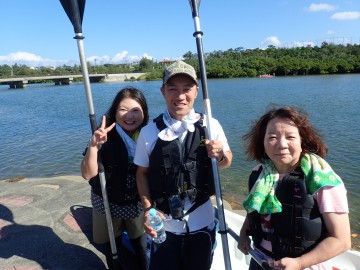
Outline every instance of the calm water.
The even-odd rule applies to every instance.
[[[264,113],[267,106],[272,103],[302,107],[310,114],[313,123],[323,134],[329,149],[327,160],[343,179],[349,192],[351,223],[353,232],[360,234],[360,186],[357,168],[360,163],[360,109],[360,96],[359,92],[360,75],[297,77],[262,79],[244,79],[209,80],[208,85],[213,116],[219,120],[225,131],[234,155],[233,167],[220,172],[224,195],[230,196],[241,202],[240,196],[246,194],[247,177],[254,164],[246,161],[240,137],[247,131],[250,123]],[[31,177],[39,177],[61,175],[80,175],[79,168],[83,150],[91,134],[85,93],[83,84],[74,84],[70,86],[30,85],[24,90],[9,90],[7,86],[0,86],[0,137],[2,141],[0,155],[0,180],[20,176]],[[119,89],[127,85],[132,85],[142,89],[149,103],[151,119],[161,113],[164,107],[163,99],[159,92],[160,82],[127,82],[123,83],[113,83],[91,84],[95,110],[98,120],[110,105],[111,101]],[[198,111],[204,112],[201,96],[199,94],[196,106]]]

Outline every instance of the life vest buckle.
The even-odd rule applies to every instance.
[[[192,161],[185,163],[181,165],[181,170],[184,171],[191,171],[196,169],[196,166],[197,162],[195,161]]]
[[[188,197],[190,201],[190,202],[194,202],[196,198],[197,194],[197,190],[196,188],[192,188],[187,190],[183,192],[182,192],[180,196],[183,198]]]

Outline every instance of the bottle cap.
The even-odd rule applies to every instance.
[[[151,208],[149,211],[150,216],[156,216],[157,213],[155,208]]]

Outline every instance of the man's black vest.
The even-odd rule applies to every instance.
[[[136,165],[132,163],[129,163],[127,149],[124,142],[114,127],[108,134],[108,138],[107,143],[103,144],[98,154],[101,155],[102,162],[105,172],[107,194],[109,201],[120,205],[124,205],[138,201],[139,197],[135,184],[133,189],[126,186],[126,182],[128,174],[135,175],[136,171]],[[102,197],[102,194],[99,175],[91,178],[89,182],[96,194]],[[127,195],[127,199],[125,199],[125,195]]]
[[[299,166],[297,169],[287,175],[279,182],[275,192],[276,196],[281,203],[283,210],[279,213],[271,214],[271,223],[274,230],[273,234],[263,232],[261,226],[261,216],[256,210],[248,214],[250,228],[249,235],[251,235],[255,244],[258,248],[262,238],[272,242],[272,254],[268,254],[277,259],[288,257],[297,257],[307,252],[312,249],[322,240],[327,236],[327,231],[321,215],[316,201],[306,188],[305,179],[305,175]],[[249,189],[250,191],[260,174],[262,167],[257,171],[253,171],[250,176],[249,181]]]
[[[172,195],[180,195],[180,197],[189,196],[190,199],[200,204],[206,201],[215,191],[212,171],[211,166],[211,161],[208,157],[207,151],[204,143],[205,137],[205,128],[202,124],[203,118],[194,124],[195,128],[195,132],[188,132],[184,141],[183,147],[178,139],[171,141],[164,141],[158,138],[149,158],[150,177],[149,184],[151,198],[157,208],[169,214],[168,197]],[[154,121],[160,131],[167,127],[160,114]],[[184,181],[188,186],[187,192],[184,189]]]

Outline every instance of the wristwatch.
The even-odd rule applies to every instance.
[[[223,160],[227,159],[226,155],[224,153],[223,155],[218,161],[218,162],[222,162]]]

